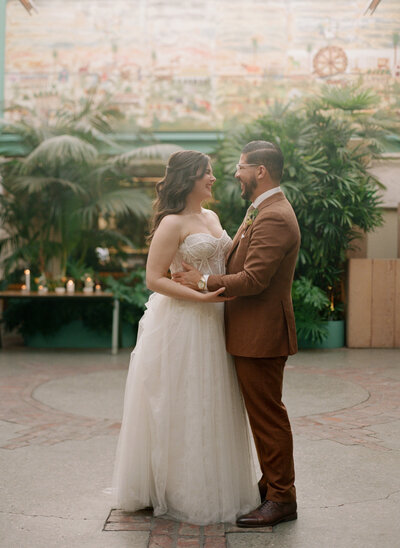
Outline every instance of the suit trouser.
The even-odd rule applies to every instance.
[[[234,356],[235,364],[253,435],[262,473],[262,477],[259,483],[263,488],[268,490],[267,499],[278,502],[288,502],[296,500],[296,493],[294,485],[294,470],[292,433],[286,409],[282,401],[283,372],[287,357],[265,358],[254,358]]]

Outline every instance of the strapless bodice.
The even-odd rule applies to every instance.
[[[188,235],[180,245],[172,263],[170,269],[172,273],[182,270],[182,260],[188,263],[204,274],[216,274],[220,275],[225,273],[225,258],[232,244],[232,240],[224,230],[221,236],[218,238],[206,233],[196,233]]]

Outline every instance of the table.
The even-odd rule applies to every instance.
[[[9,290],[5,291],[0,291],[0,323],[3,315],[3,302],[9,298],[24,298],[47,299],[86,299],[95,300],[107,298],[108,299],[113,299],[112,335],[111,346],[111,353],[114,355],[118,353],[119,318],[120,302],[112,293],[100,291],[101,292],[85,293],[77,292],[60,294],[53,292],[44,293],[19,291],[17,290]],[[2,345],[2,339],[1,322],[0,325],[0,348]]]

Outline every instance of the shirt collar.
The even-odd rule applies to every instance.
[[[281,187],[279,186],[271,189],[265,192],[258,196],[252,204],[254,208],[256,208],[266,199],[278,192],[281,192]]]

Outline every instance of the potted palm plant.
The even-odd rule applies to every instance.
[[[217,208],[224,225],[233,230],[240,224],[246,205],[241,201],[239,188],[232,176],[242,147],[248,141],[262,139],[277,143],[281,147],[285,160],[282,187],[297,215],[302,236],[302,242],[295,274],[294,301],[300,341],[306,346],[310,344],[323,344],[331,329],[330,322],[339,322],[342,335],[336,345],[344,345],[343,309],[345,300],[344,281],[347,250],[352,246],[357,235],[356,227],[368,232],[381,223],[378,192],[381,184],[368,172],[368,160],[380,152],[379,139],[391,129],[388,117],[376,110],[378,99],[371,91],[354,88],[340,89],[325,88],[319,97],[303,100],[294,106],[275,104],[267,114],[227,135],[216,151],[218,181],[216,185]],[[305,329],[305,319],[312,325]],[[315,302],[309,302],[312,295]]]
[[[4,130],[19,137],[18,148],[10,141],[7,160],[2,165],[3,191],[0,195],[0,216],[3,230],[0,241],[0,254],[6,278],[17,277],[24,268],[29,267],[34,278],[43,277],[52,288],[67,275],[77,281],[76,271],[96,266],[95,251],[97,247],[112,248],[116,256],[125,246],[134,247],[134,236],[127,235],[119,228],[125,219],[133,219],[139,224],[146,223],[151,210],[151,195],[147,189],[137,184],[136,178],[150,168],[164,164],[169,155],[178,148],[174,145],[147,145],[131,151],[122,150],[110,137],[114,122],[121,119],[120,111],[113,106],[111,100],[91,97],[77,105],[68,102],[50,116],[41,116],[22,109],[24,116],[17,122],[5,124]],[[63,305],[64,312],[70,309],[70,316],[75,318],[75,311]],[[32,323],[39,331],[41,322]],[[68,315],[60,314],[65,324]],[[17,110],[21,113],[21,106],[15,106]],[[33,308],[40,305],[31,302]],[[19,306],[20,315],[23,307]]]

